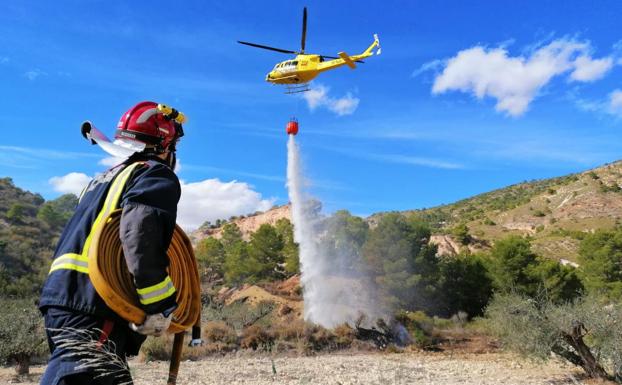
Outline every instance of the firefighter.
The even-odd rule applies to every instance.
[[[127,356],[136,355],[147,335],[159,335],[166,331],[177,306],[174,286],[167,272],[168,260],[167,251],[175,227],[177,207],[181,191],[179,181],[174,171],[176,159],[176,145],[183,132],[177,111],[152,102],[141,102],[122,115],[117,127],[115,142],[135,151],[128,159],[94,178],[83,191],[73,216],[66,226],[58,242],[49,274],[42,290],[39,306],[44,318],[51,355],[46,371],[41,380],[41,385],[113,384],[131,381],[131,377],[125,366],[119,368],[118,362],[125,363]],[[93,229],[111,210],[121,208],[120,238],[128,268],[133,278],[138,298],[147,315],[143,324],[136,325],[123,320],[108,307],[94,289],[88,274],[88,250]],[[115,357],[108,363],[103,359],[104,367],[96,368],[81,364],[82,355],[58,345],[60,341],[76,337],[76,331],[84,333]]]

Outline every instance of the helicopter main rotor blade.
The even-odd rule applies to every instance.
[[[297,52],[289,50],[282,49],[258,44],[248,42],[238,41],[238,43],[250,46],[278,52],[290,54],[296,54]]]
[[[302,28],[301,47],[301,54],[304,54],[305,48],[306,39],[307,21],[307,9],[308,8],[304,7],[303,12],[303,21]]]

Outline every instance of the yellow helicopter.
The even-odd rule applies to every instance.
[[[268,73],[265,80],[270,83],[284,85],[287,87],[286,93],[293,93],[309,91],[308,83],[321,73],[347,64],[352,70],[356,68],[355,63],[363,63],[362,59],[369,57],[375,54],[379,55],[381,51],[378,35],[374,33],[374,41],[363,53],[356,55],[350,56],[344,52],[339,52],[338,57],[315,54],[305,54],[305,47],[307,23],[307,8],[304,6],[303,13],[301,47],[300,51],[287,50],[243,41],[238,41],[238,43],[264,49],[290,54],[296,54],[295,58],[276,64],[272,71]]]

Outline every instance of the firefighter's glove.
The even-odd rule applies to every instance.
[[[190,347],[204,346],[203,345],[204,343],[202,339],[198,338],[200,339],[192,339],[188,345]]]
[[[172,311],[167,317],[164,313],[149,315],[147,315],[143,324],[139,325],[132,323],[129,324],[130,328],[134,331],[144,335],[159,336],[163,334],[169,328],[172,318]]]

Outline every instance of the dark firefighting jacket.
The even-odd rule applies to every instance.
[[[48,276],[43,288],[39,306],[43,310],[47,307],[61,307],[106,318],[119,318],[104,302],[97,293],[88,276],[88,254],[92,230],[101,223],[110,212],[118,208],[122,208],[120,235],[128,268],[133,277],[139,300],[147,314],[156,314],[175,307],[175,289],[167,272],[169,261],[166,253],[175,227],[177,206],[181,193],[179,181],[174,172],[158,158],[135,156],[123,163],[94,178],[82,193],[74,214],[66,226],[59,240]]]

